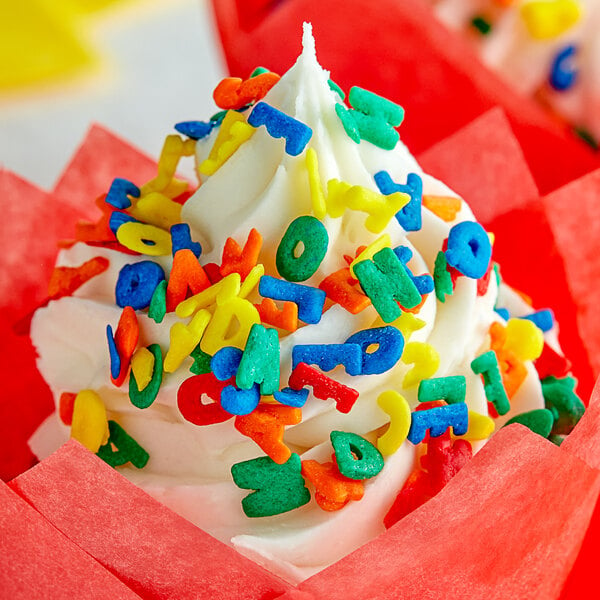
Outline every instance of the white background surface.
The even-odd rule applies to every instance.
[[[51,188],[92,123],[99,122],[153,156],[158,156],[165,136],[173,132],[172,125],[183,120],[205,120],[217,110],[212,101],[212,90],[225,73],[217,35],[207,0],[139,0],[122,6],[117,3],[114,9],[94,17],[88,38],[100,60],[100,68],[62,85],[0,97],[0,164],[46,189]]]

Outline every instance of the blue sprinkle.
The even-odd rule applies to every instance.
[[[318,344],[296,345],[292,351],[292,368],[294,369],[301,362],[308,364],[314,364],[320,367],[324,371],[330,371],[339,365],[343,365],[349,375],[360,375],[362,368],[362,354],[361,347],[356,344],[347,343],[343,344]]]
[[[116,304],[120,307],[130,306],[136,310],[140,310],[148,307],[151,301],[155,290],[159,283],[165,279],[165,274],[161,266],[154,262],[149,260],[126,265],[120,270],[115,290]]]
[[[216,378],[220,381],[225,381],[236,375],[238,369],[240,364],[243,353],[241,349],[234,347],[224,347],[215,353],[210,362],[211,370]]]
[[[411,424],[407,438],[415,445],[421,442],[425,437],[428,429],[431,437],[438,437],[444,434],[449,426],[453,427],[453,431],[455,435],[463,435],[467,432],[468,426],[468,408],[465,402],[462,402],[420,411],[415,411],[411,413]]]
[[[553,312],[549,309],[544,309],[522,317],[521,318],[529,320],[533,322],[541,331],[546,332],[552,329],[554,325],[554,317]]]
[[[577,47],[573,45],[569,45],[558,51],[552,63],[549,81],[551,87],[558,91],[565,91],[572,87],[576,82],[578,77],[578,70],[571,65],[571,60],[577,52]]]
[[[232,385],[226,386],[222,391],[220,401],[222,408],[231,414],[238,415],[246,415],[252,412],[258,406],[260,399],[259,384],[254,384],[252,388],[248,390],[241,390]]]
[[[298,318],[308,324],[317,324],[321,319],[323,308],[325,303],[326,295],[323,290],[309,286],[278,279],[268,275],[263,275],[260,280],[259,285],[259,294],[264,297],[282,301],[292,301],[298,305]]]
[[[194,140],[198,140],[208,136],[211,132],[213,128],[217,125],[217,121],[202,122],[204,121],[186,121],[177,123],[174,127],[176,131]]]
[[[115,178],[111,184],[110,188],[106,197],[105,202],[119,209],[125,209],[131,206],[131,202],[127,195],[137,198],[140,198],[140,189],[134,184],[128,180],[121,178]]]
[[[274,392],[273,397],[279,402],[284,405],[301,408],[305,404],[309,394],[309,390],[306,388],[302,388],[299,390],[293,390],[292,388],[286,387],[279,391]]]
[[[402,333],[396,328],[392,326],[383,326],[385,327],[372,328],[356,332],[346,340],[346,344],[357,344],[361,347],[362,361],[360,373],[366,375],[379,374],[389,370],[397,363],[402,354],[404,346],[404,339]],[[374,344],[378,344],[378,348],[372,352],[368,352],[368,348]]]
[[[118,230],[123,223],[132,222],[138,222],[135,218],[128,214],[123,212],[113,211],[110,217],[109,222],[109,227],[115,236]]]
[[[507,308],[494,308],[494,311],[506,321],[508,321],[510,317],[510,314]]]
[[[484,276],[490,264],[492,250],[489,238],[483,227],[478,223],[471,221],[466,221],[454,225],[450,231],[448,239],[448,248],[445,254],[448,263],[469,278],[478,279]]]
[[[305,148],[312,135],[312,129],[303,123],[278,110],[264,102],[258,102],[248,118],[248,123],[255,128],[265,124],[268,134],[275,138],[285,138],[285,152],[292,156],[298,156]]]
[[[394,248],[394,252],[403,265],[405,270],[413,282],[418,291],[421,296],[430,293],[434,290],[434,279],[428,274],[426,274],[415,276],[409,268],[407,263],[409,262],[413,255],[412,250],[406,246],[399,246]]]
[[[191,237],[190,228],[188,224],[184,223],[180,223],[172,226],[170,229],[173,257],[177,251],[183,249],[190,249],[197,258],[201,256],[202,250],[201,244],[197,242],[192,242]]]
[[[380,171],[374,175],[375,182],[382,194],[388,195],[397,192],[401,192],[410,195],[410,200],[395,216],[401,227],[406,231],[417,231],[421,229],[422,225],[422,196],[423,190],[421,177],[415,173],[409,173],[407,177],[407,182],[405,185],[395,183],[387,171]]]
[[[121,359],[116,347],[113,332],[111,325],[107,325],[106,331],[110,358],[110,369],[111,375],[113,379],[117,379],[120,373],[121,365]]]

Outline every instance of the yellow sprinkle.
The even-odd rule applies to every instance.
[[[471,441],[483,440],[489,438],[494,431],[495,427],[494,420],[488,416],[469,410],[468,413],[468,429],[465,435],[459,437]]]
[[[415,386],[422,380],[432,377],[436,372],[439,367],[440,359],[438,353],[432,345],[424,342],[410,342],[405,347],[401,359],[406,364],[414,364],[413,368],[408,371],[405,376],[402,383],[402,387],[407,389]]]
[[[393,390],[389,390],[380,394],[377,400],[379,407],[390,416],[390,424],[388,430],[381,436],[377,440],[377,447],[383,455],[388,456],[395,453],[400,447],[407,437],[410,428],[411,420],[411,412],[407,401],[402,395]]]
[[[580,3],[574,0],[533,0],[522,5],[521,10],[521,16],[530,35],[537,40],[546,40],[555,39],[568,30],[580,20],[582,11]]]
[[[230,109],[221,123],[219,132],[207,159],[202,162],[199,167],[199,172],[206,175],[212,175],[230,158],[239,147],[253,135],[256,130],[246,122],[245,117],[240,113]]]
[[[350,265],[350,271],[352,276],[355,277],[354,270],[354,266],[359,262],[363,260],[370,259],[379,251],[384,248],[391,246],[391,239],[389,234],[385,233],[370,244],[354,259]]]
[[[129,249],[146,255],[155,256],[163,256],[170,255],[172,250],[170,233],[156,226],[137,222],[124,222],[118,229],[116,235],[117,239],[121,244]]]
[[[263,264],[256,264],[251,270],[241,285],[238,295],[241,298],[246,298],[255,288],[259,284],[260,278],[265,274],[265,269]]]
[[[175,134],[166,136],[158,163],[158,175],[153,179],[141,187],[141,195],[143,196],[151,192],[162,192],[171,198],[175,197],[186,191],[188,183],[174,178],[178,164],[182,156],[192,156],[195,152],[195,140],[189,139],[185,139]]]
[[[170,346],[164,360],[164,371],[171,373],[175,371],[199,343],[208,325],[211,318],[211,313],[205,310],[199,310],[194,316],[188,325],[179,322],[174,324],[170,330]]]
[[[190,316],[199,309],[208,308],[211,304],[225,302],[239,294],[241,287],[241,278],[239,273],[231,273],[213,285],[199,293],[181,302],[176,308],[176,315],[181,318],[185,318]]]
[[[326,216],[326,202],[320,178],[318,160],[316,152],[313,148],[308,148],[306,155],[306,166],[312,203],[312,207],[315,217],[321,220]]]
[[[389,223],[396,213],[410,201],[410,195],[398,192],[388,195],[383,195],[358,185],[352,186],[347,183],[333,179],[328,181],[327,211],[330,216],[335,218],[341,216],[347,208],[357,211],[365,212],[369,215],[365,221],[365,227],[373,233],[380,233]]]
[[[260,322],[259,313],[255,306],[247,300],[236,296],[222,303],[218,303],[216,310],[202,339],[201,346],[202,351],[212,355],[225,346],[233,346],[244,349],[252,325]]]
[[[425,321],[417,317],[413,313],[407,312],[402,312],[401,316],[391,323],[385,323],[379,316],[375,321],[371,327],[381,327],[389,325],[396,327],[403,335],[405,343],[408,342],[413,332],[421,329],[426,325]]]
[[[151,192],[146,195],[139,198],[135,203],[128,211],[133,217],[148,224],[154,225],[163,229],[169,230],[171,226],[181,222],[181,204],[175,202],[162,193],[156,192]]]
[[[504,346],[506,349],[510,350],[522,361],[537,359],[542,354],[544,343],[544,339],[542,331],[531,321],[524,319],[512,318],[507,322],[506,329],[506,340]]]
[[[97,393],[92,390],[82,390],[77,395],[74,402],[73,415],[71,429],[71,437],[78,441],[89,450],[94,453],[98,452],[101,445],[105,444],[109,436],[107,415],[103,401]]]
[[[131,358],[131,367],[137,383],[139,391],[142,391],[149,383],[151,381],[154,370],[154,355],[145,347],[139,347]]]

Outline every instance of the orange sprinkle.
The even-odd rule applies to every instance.
[[[422,204],[428,209],[446,222],[452,222],[456,217],[456,215],[460,209],[462,203],[460,198],[448,197],[442,196],[424,195],[422,198]]]
[[[220,269],[222,277],[234,272],[239,273],[243,281],[257,263],[259,254],[262,246],[262,236],[254,227],[250,232],[246,243],[243,249],[240,246],[233,238],[228,238],[225,243],[222,256],[222,263]]]
[[[285,426],[301,423],[302,413],[299,408],[261,403],[251,414],[235,417],[235,428],[243,434],[253,439],[264,452],[279,465],[284,463],[291,457],[291,451],[283,442]]]
[[[230,77],[223,79],[216,87],[213,93],[213,97],[217,106],[223,109],[238,109],[257,101],[264,97],[269,90],[279,81],[280,76],[271,72],[267,72],[248,79],[244,81],[240,78]]]
[[[364,482],[350,479],[341,474],[333,463],[329,462],[322,464],[314,460],[306,460],[302,462],[302,475],[312,483],[315,488],[315,499],[318,505],[324,510],[329,511],[333,511],[341,509],[351,500],[359,500],[363,497],[364,491]]]
[[[499,322],[495,322],[490,325],[489,331],[491,338],[490,348],[495,351],[498,361],[504,388],[510,400],[517,391],[527,376],[527,370],[523,362],[510,350],[505,347],[507,336],[505,326]]]
[[[358,289],[358,281],[351,277],[349,266],[339,270],[329,275],[319,283],[319,288],[325,291],[328,298],[340,305],[352,314],[357,314],[363,310],[371,304],[371,300]]]
[[[136,348],[139,337],[139,326],[135,311],[131,306],[126,306],[123,310],[114,337],[115,345],[121,361],[121,369],[117,379],[111,378],[112,382],[118,387],[123,383],[128,373],[132,355]]]
[[[97,275],[107,270],[109,265],[108,259],[98,256],[89,260],[77,267],[56,267],[53,271],[49,282],[48,293],[51,299],[55,299],[70,295],[78,289],[82,285]]]
[[[192,295],[197,294],[209,287],[211,283],[203,268],[194,254],[190,249],[181,249],[176,252],[174,257],[172,270],[170,274],[166,292],[166,308],[168,313],[174,311],[178,304],[187,298],[189,290]]]
[[[298,327],[298,308],[297,303],[285,301],[282,310],[279,310],[274,300],[265,297],[260,304],[255,304],[260,316],[261,322],[283,329],[290,332],[294,332]]]

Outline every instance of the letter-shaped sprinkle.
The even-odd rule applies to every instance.
[[[448,239],[448,247],[445,254],[448,264],[455,268],[467,277],[478,279],[485,275],[490,263],[492,251],[490,240],[488,235],[480,224],[472,221],[464,221],[454,226],[450,231]]]
[[[406,184],[398,184],[394,182],[387,171],[380,171],[374,175],[375,182],[382,194],[389,195],[396,192],[401,192],[410,195],[410,201],[396,213],[396,218],[401,227],[406,231],[417,231],[421,229],[422,225],[422,201],[423,189],[421,177],[415,173],[408,173]]]
[[[452,427],[455,435],[464,435],[468,429],[468,408],[465,402],[435,407],[425,410],[412,412],[411,424],[408,436],[409,441],[416,445],[424,439],[428,429],[431,437],[438,437],[444,434],[449,427]]]
[[[471,368],[475,374],[481,374],[483,378],[485,394],[488,401],[492,403],[497,411],[498,415],[504,415],[510,410],[510,403],[503,384],[498,362],[495,352],[491,350],[476,358],[471,363]]]
[[[264,102],[259,102],[254,108],[248,119],[248,123],[256,128],[264,124],[270,136],[274,138],[285,138],[285,149],[286,153],[292,156],[296,156],[302,153],[312,136],[312,129],[303,123],[284,113]]]
[[[261,457],[238,463],[233,465],[231,470],[233,479],[237,486],[243,489],[255,490],[242,500],[242,507],[247,517],[264,517],[283,513],[302,506],[310,501],[310,493],[301,474],[301,460],[297,454],[292,454],[284,464],[278,464],[268,457]]]
[[[359,480],[368,479],[374,477],[383,469],[384,461],[382,456],[375,446],[357,434],[351,432],[335,431],[330,432],[330,439],[334,449],[337,466],[341,474],[350,479]]]
[[[408,309],[413,308],[421,302],[421,296],[417,288],[407,273],[402,263],[396,256],[391,248],[384,248],[375,254],[372,260],[366,260],[356,264],[354,268],[355,273],[365,293],[371,300],[375,308],[385,323],[389,323],[398,318],[401,313],[398,302]]]
[[[236,383],[241,389],[248,390],[256,383],[260,383],[260,394],[269,396],[279,389],[280,369],[280,353],[278,333],[275,329],[267,328],[260,324],[253,324],[237,371]]]

